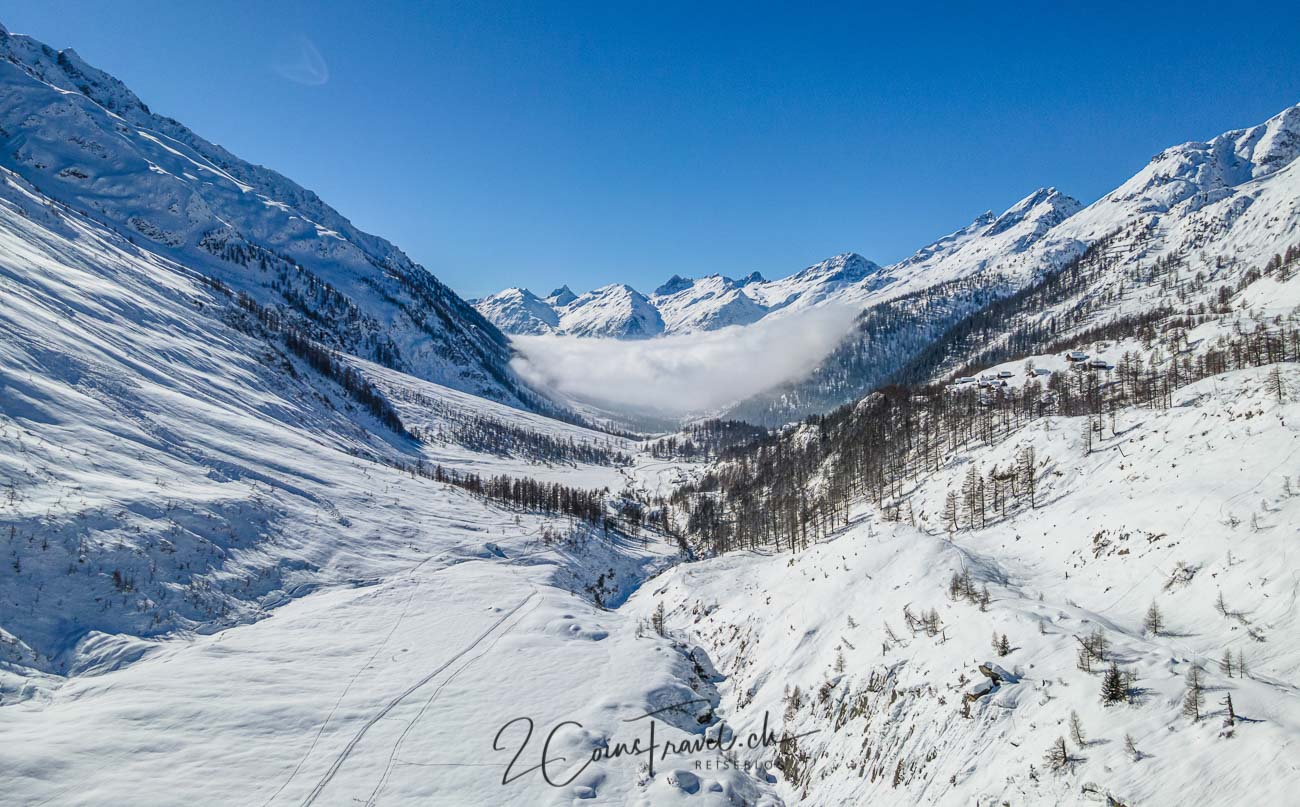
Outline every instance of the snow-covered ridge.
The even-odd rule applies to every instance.
[[[1296,204],[1298,186],[1293,167],[1300,150],[1300,105],[1295,105],[1254,127],[1229,131],[1203,142],[1193,141],[1164,150],[1122,185],[1049,231],[1017,269],[1029,275],[1056,266],[1078,254],[1102,237],[1126,230],[1147,232],[1146,243],[1137,243],[1123,258],[1128,263],[1176,253],[1224,256],[1236,263],[1260,262],[1297,237]]]
[[[528,405],[536,399],[508,371],[509,348],[500,332],[443,284],[386,240],[360,231],[315,194],[267,168],[248,163],[169,118],[155,114],[119,80],[91,66],[71,50],[57,51],[29,37],[0,32],[0,162],[50,198],[65,203],[154,251],[202,269],[266,305],[279,307],[318,341],[436,381],[512,403]]]
[[[523,288],[511,288],[475,301],[478,311],[508,334],[550,334],[637,339],[669,334],[709,331],[736,325],[747,325],[779,311],[792,311],[835,301],[868,282],[881,267],[854,253],[845,253],[813,265],[789,277],[769,282],[756,272],[738,280],[715,274],[692,280],[675,275],[647,296],[625,284],[610,284],[578,296],[565,286],[543,299]]]
[[[646,296],[623,285],[606,286],[566,302],[542,300],[524,289],[512,288],[475,302],[479,311],[506,333],[535,335],[549,333],[627,338],[712,330],[735,325],[747,325],[765,317],[827,304],[865,305],[943,282],[976,274],[1026,252],[1052,228],[1082,208],[1077,201],[1051,188],[1038,189],[1000,215],[987,211],[965,227],[934,242],[903,261],[884,268],[856,253],[841,253],[786,277],[768,281],[758,271],[738,280],[715,274],[695,279],[675,275]],[[631,303],[608,304],[609,297],[632,298],[652,325],[637,324]],[[663,327],[655,328],[648,308],[657,311]]]

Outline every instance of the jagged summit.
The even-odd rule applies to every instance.
[[[1000,214],[986,212],[964,227],[919,250],[911,256],[885,270],[891,281],[890,293],[894,294],[972,275],[992,267],[1014,263],[1017,257],[1024,254],[1050,231],[1082,209],[1081,203],[1050,186],[1033,191]]]
[[[653,293],[656,296],[665,296],[674,294],[690,287],[694,282],[675,273],[669,280],[655,289]]]
[[[567,305],[578,297],[566,284],[549,293],[544,299],[550,304],[554,306],[562,306]]]
[[[841,282],[852,282],[863,279],[869,274],[880,270],[880,266],[853,252],[847,252],[833,257],[808,267],[792,276],[799,279],[820,278]]]

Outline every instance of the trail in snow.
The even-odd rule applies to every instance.
[[[494,631],[536,596],[537,592],[535,588],[530,593],[493,623],[469,644],[425,676],[410,686],[369,719],[346,745],[329,768],[302,803],[302,807],[306,807],[314,803],[372,726],[378,722],[413,693],[425,685],[454,662],[475,648]]]
[[[383,773],[366,801],[367,807],[374,805],[386,785],[400,750],[412,728],[418,723],[430,706],[450,683],[475,662],[487,654],[501,639],[512,631],[536,606],[535,602],[519,619],[495,635],[489,643],[478,653],[469,659],[442,682],[430,695],[416,715],[401,733],[389,753]]]
[[[424,581],[416,578],[417,571],[432,560],[444,558],[449,554],[444,552],[439,555],[427,557],[410,570],[408,577],[415,581],[399,615],[388,632],[372,654],[350,679],[315,734],[309,747],[286,780],[264,803],[264,807],[271,804],[293,780],[316,748],[323,733],[358,679],[371,665],[386,646],[405,618],[415,596],[421,588]]]

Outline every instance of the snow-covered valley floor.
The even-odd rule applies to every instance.
[[[367,368],[409,421],[433,436],[419,443],[385,428],[328,378],[265,338],[229,325],[233,307],[198,272],[156,255],[43,199],[8,173],[0,186],[0,465],[6,482],[0,502],[0,738],[0,802],[7,804],[540,804],[595,798],[606,803],[661,803],[660,791],[685,792],[657,777],[643,781],[635,763],[591,767],[564,787],[551,787],[535,772],[502,785],[523,724],[496,733],[516,717],[531,716],[538,726],[515,771],[537,764],[546,725],[576,719],[586,728],[562,733],[550,747],[573,761],[599,736],[617,736],[624,718],[699,696],[696,663],[613,607],[679,553],[654,535],[607,534],[573,519],[508,508],[405,469],[417,464],[599,488],[662,491],[689,468],[640,455],[629,441],[525,413],[417,379]],[[439,436],[465,428],[467,409],[484,434],[511,424],[562,443],[628,454],[630,465],[550,461],[465,449]],[[746,776],[725,776],[701,801],[755,800],[759,785]],[[693,714],[660,722],[661,737],[703,732]],[[550,763],[558,780],[566,763]]]
[[[212,634],[173,635],[116,649],[130,663],[78,675],[31,677],[20,700],[0,709],[6,802],[26,804],[893,804],[1181,803],[1190,791],[1213,803],[1286,803],[1300,781],[1292,746],[1300,730],[1297,527],[1300,522],[1300,405],[1273,400],[1264,368],[1214,377],[1181,390],[1169,411],[1123,410],[1112,433],[1085,454],[1075,421],[1039,421],[1005,443],[973,450],[914,491],[917,525],[885,522],[867,507],[835,538],[794,556],[745,553],[674,565],[676,551],[657,540],[542,544],[544,519],[492,507],[456,489],[394,475],[383,484],[418,506],[389,525],[407,530],[400,547],[382,543],[385,571],[290,600],[256,621]],[[698,699],[658,717],[659,742],[716,734],[721,721],[743,736],[769,721],[800,737],[790,774],[723,769],[716,750],[660,759],[650,777],[643,754],[598,761],[567,781],[596,748],[645,737],[643,713]],[[959,484],[971,462],[984,469],[1032,443],[1044,474],[1036,506],[950,535],[936,523],[948,486]],[[1131,673],[1130,702],[1104,705],[1100,686],[1110,661]],[[1079,669],[1080,641],[1097,629],[1107,637],[1106,661]],[[1202,718],[1183,715],[1189,669],[1204,670]],[[966,571],[989,603],[950,594],[953,577]],[[778,748],[746,749],[733,753],[763,769],[781,756]],[[1053,772],[1044,757],[1058,737],[1066,738],[1069,766]],[[552,787],[537,769],[546,737],[565,720],[550,748]],[[1152,602],[1165,617],[1158,634],[1142,627]],[[932,608],[939,620],[934,635],[904,614],[924,618]],[[991,690],[980,664],[1006,676]],[[667,638],[650,628],[662,604]],[[1084,742],[1072,738],[1071,713],[1078,714]],[[1300,374],[1287,367],[1286,384],[1300,386]],[[990,640],[1008,636],[1006,656]],[[1229,694],[1236,718],[1224,726]]]

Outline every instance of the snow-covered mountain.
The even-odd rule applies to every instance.
[[[507,333],[516,334],[530,334],[553,333],[559,326],[559,314],[553,306],[526,289],[512,287],[489,297],[474,301],[476,308],[490,321]]]
[[[315,195],[272,170],[247,163],[173,120],[154,113],[119,80],[85,63],[72,49],[57,51],[27,36],[12,35],[0,27],[0,162],[44,195],[80,211],[156,253],[199,267],[263,305],[272,306],[316,341],[450,385],[512,403],[535,406],[539,401],[509,370],[510,349],[502,334],[463,300],[389,242],[361,231]]]
[[[658,311],[643,294],[624,284],[611,284],[576,297],[558,312],[559,323],[555,331],[576,336],[637,339],[653,337],[664,333],[664,322]]]
[[[1300,155],[1300,103],[1255,126],[1227,132],[1204,142],[1190,142],[1164,150],[1129,180],[1048,233],[1018,269],[1028,273],[1068,260],[1105,236],[1128,231],[1141,233],[1125,250],[1121,260],[1130,263],[1179,253],[1208,266],[1221,256],[1239,264],[1259,262],[1275,252],[1278,243],[1295,237],[1300,196],[1294,160]]]
[[[788,382],[728,410],[729,416],[778,425],[846,403],[889,380],[919,381],[931,374],[960,366],[977,346],[998,350],[1020,334],[1047,332],[1062,338],[1067,319],[1076,330],[1168,304],[1172,297],[1214,306],[1222,289],[1235,290],[1273,258],[1300,242],[1300,104],[1259,125],[1167,149],[1121,186],[1076,213],[1077,203],[1049,189],[1035,193],[998,218],[986,216],[885,271],[891,281],[856,299],[864,310],[853,333],[803,379]],[[1132,293],[1141,279],[1172,273],[1178,280],[1163,288]],[[992,315],[989,305],[1017,294],[1031,295],[1032,306],[1023,300]]]
[[[978,217],[969,225],[934,242],[887,270],[889,293],[896,294],[1002,267],[1030,251],[1050,230],[1083,208],[1078,201],[1051,188],[1042,188],[1027,196],[999,216],[990,211]]]
[[[574,328],[563,323],[564,315],[577,304],[571,297],[540,299],[522,289],[512,288],[475,302],[480,312],[507,334],[567,333],[577,335],[628,338],[712,330],[729,326],[750,324],[770,315],[781,315],[829,303],[862,306],[947,281],[967,277],[1004,264],[1028,252],[1047,232],[1082,208],[1079,202],[1051,188],[1039,189],[997,216],[990,210],[965,227],[934,242],[903,261],[884,268],[855,253],[844,253],[820,262],[787,277],[769,281],[756,272],[737,281],[717,274],[695,279],[675,275],[643,299],[663,319],[662,331],[627,330],[624,309],[615,307],[590,309]],[[599,297],[626,286],[608,286],[590,293]]]
[[[751,277],[738,282],[717,274],[692,280],[675,276],[655,290],[650,299],[659,311],[665,323],[665,331],[671,333],[714,330],[731,325],[748,325],[768,314],[768,308],[759,298],[758,288],[762,285],[761,278]]]
[[[827,259],[786,278],[768,282],[757,272],[738,280],[715,274],[692,280],[675,275],[647,296],[624,284],[611,284],[577,297],[565,286],[542,299],[525,289],[512,288],[475,301],[477,309],[504,332],[512,334],[565,334],[578,336],[637,339],[662,335],[716,330],[728,326],[747,325],[772,314],[795,311],[839,300],[850,301],[867,294],[880,267],[859,255],[850,252]]]

